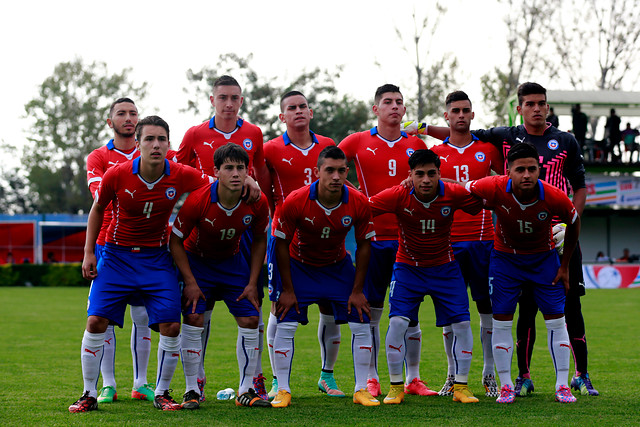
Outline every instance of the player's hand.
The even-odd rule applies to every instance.
[[[279,320],[283,320],[285,316],[291,308],[295,308],[296,312],[300,315],[297,299],[294,292],[289,292],[283,291],[280,295],[276,304],[276,316],[279,316]]]
[[[560,223],[553,226],[552,230],[554,243],[557,251],[560,256],[563,256],[564,244],[565,231],[567,225],[564,223]]]
[[[567,267],[565,267],[561,266],[558,270],[556,276],[552,282],[553,285],[555,285],[560,281],[562,281],[565,289],[565,295],[568,294],[569,290],[569,272]]]
[[[243,299],[247,299],[259,312],[261,310],[260,306],[260,302],[258,297],[258,293],[257,289],[255,285],[248,284],[244,289],[242,293],[236,300],[237,302]]]
[[[188,311],[190,307],[190,313],[194,315],[196,308],[197,304],[200,299],[207,301],[199,286],[195,282],[189,284],[185,283],[185,285],[183,289],[182,300],[184,310]]]
[[[248,195],[247,203],[253,203],[258,201],[261,197],[261,189],[257,182],[253,178],[248,176],[245,181],[243,189],[242,196],[244,197]]]
[[[401,183],[402,186],[407,189],[413,189],[413,182],[411,176],[406,177]]]
[[[352,308],[353,306],[358,312],[359,318],[362,323],[364,321],[363,312],[370,316],[370,307],[368,302],[365,296],[362,292],[355,292],[350,295],[348,302],[348,314],[351,314]]]
[[[84,278],[88,280],[94,280],[97,276],[97,259],[94,253],[88,253],[90,254],[85,254],[82,265],[82,274]]]

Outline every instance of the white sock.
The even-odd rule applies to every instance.
[[[451,325],[442,327],[442,331],[444,348],[447,359],[448,368],[447,373],[448,376],[455,376],[455,365],[452,348],[453,344],[453,331]]]
[[[405,359],[406,373],[406,383],[410,383],[415,378],[420,378],[419,370],[421,353],[421,341],[422,335],[419,323],[417,326],[409,326],[405,335],[406,349]]]
[[[103,352],[101,358],[100,369],[103,381],[103,387],[110,386],[116,388],[115,371],[115,363],[116,341],[114,330],[114,325],[108,325],[104,338],[104,343]]]
[[[258,353],[256,357],[255,373],[252,377],[258,377],[263,374],[262,361],[261,363],[262,358],[264,339],[264,325],[262,312],[260,309],[259,314],[258,335]]]
[[[270,313],[267,328],[266,334],[267,338],[268,350],[272,373],[273,376],[276,377],[274,359],[274,343],[277,327],[277,320],[276,316],[272,313]]]
[[[513,388],[513,383],[511,377],[511,366],[513,354],[514,353],[512,327],[514,321],[499,321],[493,318],[493,327],[492,342],[495,365],[499,378],[501,386],[509,385]]]
[[[208,310],[204,312],[203,333],[201,338],[202,342],[202,353],[200,365],[198,373],[198,379],[206,379],[206,375],[204,367],[206,353],[208,341],[210,335],[211,323],[211,318],[213,310]]]
[[[97,384],[100,372],[100,366],[103,355],[103,349],[104,345],[105,333],[91,333],[85,330],[82,341],[81,350],[81,362],[83,375],[84,389],[85,391],[89,391],[89,395],[93,397],[97,397]]]
[[[483,377],[494,374],[494,364],[492,344],[493,322],[492,314],[484,314],[480,313],[480,329],[481,335],[480,335],[483,352]]]
[[[284,390],[291,392],[289,384],[293,357],[295,349],[294,336],[299,323],[295,322],[281,322],[278,325],[274,341],[274,364],[276,371],[276,375],[278,379],[278,390]]]
[[[349,326],[352,334],[352,354],[354,367],[355,383],[355,388],[354,392],[363,389],[367,389],[367,373],[371,357],[372,347],[369,324],[363,323],[349,322]]]
[[[340,326],[335,323],[334,316],[320,313],[320,317],[318,325],[318,340],[320,345],[322,369],[332,371],[337,360],[341,337]]]
[[[547,328],[548,347],[552,358],[556,375],[556,390],[561,386],[567,386],[568,382],[569,371],[571,352],[570,340],[568,334],[565,323],[565,316],[557,319],[545,320],[545,324]]]
[[[180,337],[170,337],[160,334],[157,357],[158,361],[155,394],[156,396],[163,395],[165,391],[169,390],[171,381],[178,363],[180,356]]]
[[[467,383],[472,359],[473,343],[473,334],[470,325],[470,321],[463,321],[451,325],[454,335],[453,353],[456,366],[455,381],[459,383]]]
[[[369,324],[372,343],[372,349],[368,375],[368,379],[372,379],[379,380],[378,367],[378,358],[380,346],[380,322],[384,308],[370,307],[370,324]]]
[[[131,350],[133,362],[134,388],[141,387],[148,383],[147,377],[147,373],[151,348],[151,330],[148,326],[149,320],[145,306],[130,306],[130,315],[133,322],[131,334]]]
[[[405,340],[405,335],[408,327],[409,321],[407,318],[396,316],[390,318],[388,330],[385,339],[387,360],[390,380],[393,383],[402,383],[403,379],[402,370],[406,351]]]
[[[251,329],[238,327],[238,334],[236,348],[236,354],[239,368],[240,378],[238,393],[240,395],[246,392],[253,387],[253,378],[259,349],[258,344],[259,334],[258,329]]]
[[[197,377],[202,355],[202,342],[201,338],[204,328],[183,324],[181,335],[181,348],[182,362],[186,385],[185,393],[192,390],[200,394],[197,382]]]

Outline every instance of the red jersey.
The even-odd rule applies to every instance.
[[[220,204],[217,191],[219,180],[212,184],[199,189],[188,195],[173,224],[172,232],[181,238],[186,238],[184,245],[186,250],[201,257],[216,259],[224,259],[232,256],[239,252],[240,238],[249,227],[253,230],[255,235],[264,234],[268,228],[269,210],[266,198],[263,193],[259,201],[249,204],[242,200],[232,209],[227,209]]]
[[[293,191],[306,185],[310,185],[315,179],[313,172],[316,166],[319,153],[328,146],[336,145],[334,141],[330,138],[315,134],[310,132],[313,144],[306,149],[301,149],[291,142],[286,131],[283,135],[267,142],[264,146],[264,152],[265,162],[272,177],[273,193],[273,198],[275,206],[274,219],[272,223],[272,234],[275,233],[277,220],[285,198]]]
[[[239,118],[235,130],[229,133],[222,132],[215,127],[215,116],[208,121],[190,128],[185,134],[177,153],[177,161],[193,167],[210,176],[214,176],[214,153],[216,149],[230,142],[242,146],[247,152],[249,156],[249,173],[253,176],[253,166],[259,167],[264,164],[263,141],[263,135],[260,128]]]
[[[145,182],[139,174],[139,168],[140,158],[116,165],[107,171],[100,186],[98,202],[101,206],[107,206],[112,203],[113,215],[107,233],[106,242],[123,246],[140,247],[160,247],[167,244],[169,221],[174,206],[182,194],[192,191],[210,182],[209,177],[190,167],[165,160],[164,174],[156,181],[152,183]]]
[[[493,144],[480,141],[472,134],[472,141],[464,147],[457,147],[448,143],[449,137],[441,145],[437,145],[431,148],[440,157],[441,163],[440,169],[442,177],[465,183],[471,180],[476,180],[491,175],[492,170],[503,175],[503,163],[499,152]],[[455,212],[451,235],[452,242],[473,241],[490,241],[494,239],[493,217],[490,211],[484,209],[476,215],[470,215],[460,210]]]
[[[428,148],[422,140],[414,136],[408,136],[404,131],[397,141],[389,141],[380,136],[376,126],[370,130],[353,134],[345,138],[339,145],[346,155],[348,161],[354,160],[361,191],[368,197],[373,196],[384,190],[401,183],[409,174],[408,160],[415,150]],[[395,215],[389,214],[374,218],[374,227],[376,234],[373,240],[396,240],[398,236],[398,227]]]
[[[563,191],[545,182],[538,180],[539,199],[528,205],[521,204],[512,193],[512,182],[507,176],[491,176],[467,183],[466,188],[473,194],[484,199],[487,207],[493,210],[497,216],[496,232],[494,246],[496,250],[516,254],[534,254],[548,251],[555,248],[552,230],[552,218],[557,215],[562,222],[569,224],[575,222],[578,216],[576,209]]]
[[[343,186],[343,193],[341,203],[335,207],[328,209],[321,205],[318,199],[318,180],[310,185],[291,192],[284,202],[280,217],[277,221],[275,236],[283,239],[292,240],[289,249],[291,258],[313,266],[325,266],[339,262],[346,256],[345,239],[350,229],[354,226],[356,242],[374,237],[371,212],[366,197],[357,191],[350,191],[347,185]]]
[[[461,185],[439,182],[438,192],[435,199],[428,203],[420,201],[415,195],[413,189],[408,189],[400,185],[390,188],[370,198],[373,216],[391,212],[397,218],[399,229],[399,247],[395,261],[418,267],[433,267],[453,261],[454,257],[450,239],[450,233],[455,210],[462,209],[471,214],[478,213],[482,208],[482,202],[468,193]]]

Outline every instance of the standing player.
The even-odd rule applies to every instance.
[[[495,378],[491,339],[492,329],[492,314],[488,280],[489,257],[493,246],[494,233],[492,213],[486,209],[475,215],[470,215],[463,211],[459,210],[454,213],[454,220],[451,231],[451,240],[455,258],[460,266],[464,280],[468,285],[480,316],[481,340],[483,352],[483,383],[487,396],[498,397],[499,393]],[[440,170],[443,177],[464,183],[490,175],[492,171],[502,174],[504,169],[500,153],[492,144],[479,141],[470,131],[470,124],[474,116],[471,102],[465,92],[455,90],[446,97],[444,118],[449,122],[450,136],[443,143],[432,148],[442,162]],[[455,375],[455,362],[452,348],[454,335],[451,326],[444,326],[443,331],[444,347],[448,362],[448,375],[444,385],[440,391],[439,395],[453,395]]]
[[[570,344],[565,322],[564,312],[565,290],[569,291],[569,263],[579,235],[580,219],[576,209],[564,192],[543,181],[538,180],[540,170],[539,155],[533,144],[526,142],[513,146],[507,156],[507,176],[494,176],[468,182],[465,187],[473,194],[485,200],[486,207],[494,210],[497,217],[495,247],[491,255],[489,279],[493,309],[493,349],[496,366],[502,388],[497,403],[513,403],[516,395],[511,378],[511,365],[513,352],[512,322],[517,302],[524,284],[531,285],[534,300],[543,314],[548,333],[548,345],[556,373],[555,399],[563,403],[571,403],[576,401],[567,384],[570,364]],[[564,245],[564,255],[561,265],[553,240],[552,221],[555,216],[567,224]]]
[[[345,185],[348,169],[344,154],[338,147],[327,147],[320,153],[315,171],[319,179],[310,185],[294,191],[285,199],[276,228],[276,253],[282,284],[282,290],[277,303],[278,326],[274,343],[274,359],[278,383],[278,392],[271,404],[275,407],[287,407],[291,401],[291,391],[289,383],[294,352],[294,337],[298,323],[307,324],[307,307],[313,303],[324,302],[332,305],[337,323],[348,322],[352,333],[352,350],[355,379],[354,403],[370,406],[379,406],[379,401],[372,397],[366,387],[366,373],[372,349],[368,323],[369,306],[362,290],[370,253],[370,238],[374,233],[370,224],[371,214],[366,198],[359,192],[351,190]],[[355,268],[345,249],[345,236],[354,226],[357,245],[356,262]]]
[[[266,251],[266,231],[269,219],[269,208],[264,194],[259,202],[249,204],[241,198],[249,161],[246,151],[235,144],[229,143],[216,150],[214,157],[214,170],[217,182],[191,193],[177,215],[170,240],[171,252],[184,280],[183,298],[184,302],[183,312],[184,322],[181,336],[182,358],[186,381],[186,390],[182,404],[182,408],[195,409],[199,408],[199,389],[197,377],[201,360],[202,346],[201,338],[207,300],[224,300],[238,325],[237,355],[240,374],[240,382],[236,404],[240,406],[271,407],[269,402],[259,397],[251,387],[258,355],[258,321],[259,317],[258,280]],[[240,236],[250,227],[253,231],[250,266],[239,250]]]
[[[406,166],[407,160],[415,150],[427,148],[425,143],[417,137],[409,136],[399,129],[406,110],[399,87],[391,84],[386,84],[376,89],[372,110],[377,118],[377,126],[367,131],[351,134],[338,145],[346,154],[348,161],[354,161],[361,191],[369,198],[381,191],[401,183],[407,174]],[[374,218],[375,236],[372,243],[371,260],[367,274],[364,291],[371,306],[371,331],[373,346],[368,376],[368,388],[373,397],[381,394],[378,372],[378,357],[380,342],[379,325],[387,288],[391,280],[392,270],[398,247],[398,228],[396,219],[391,213]],[[419,368],[421,345],[421,330],[418,322],[411,321],[407,335],[407,379],[406,392],[410,394],[428,395],[437,394],[426,386],[420,379]]]
[[[141,294],[149,316],[149,325],[160,332],[158,351],[158,370],[154,401],[154,406],[163,410],[173,410],[181,408],[169,395],[169,386],[180,356],[180,291],[173,261],[167,249],[168,237],[168,221],[174,206],[181,195],[206,184],[210,181],[194,169],[168,161],[165,157],[169,146],[169,126],[161,117],[151,116],[138,122],[136,129],[136,145],[141,154],[139,158],[116,165],[107,171],[100,185],[99,196],[95,201],[89,215],[83,265],[83,277],[93,280],[88,301],[86,330],[82,341],[81,356],[84,384],[84,395],[68,408],[70,412],[84,412],[97,409],[97,383],[104,344],[105,332],[110,322],[122,326],[127,300],[134,294]],[[106,208],[111,202],[113,209],[113,216],[107,234],[105,246],[99,264],[96,260],[95,247]]]
[[[390,309],[389,328],[386,337],[386,352],[391,384],[389,392],[383,402],[387,404],[401,404],[404,398],[402,367],[406,351],[409,322],[417,322],[420,305],[426,295],[430,295],[434,303],[437,327],[448,325],[453,332],[453,349],[455,363],[453,400],[464,403],[478,402],[468,387],[468,375],[472,358],[473,338],[470,326],[469,302],[464,281],[450,243],[450,235],[454,212],[460,208],[470,214],[477,214],[481,209],[481,203],[455,184],[446,184],[440,181],[440,159],[432,150],[416,150],[409,159],[410,175],[413,186],[412,191],[401,184],[385,190],[370,198],[373,215],[389,213],[397,218],[399,229],[399,248],[394,266],[389,299]]]
[[[267,343],[274,377],[269,397],[275,396],[278,388],[273,359],[273,346],[277,325],[275,313],[276,303],[281,287],[275,254],[275,234],[276,226],[285,198],[293,191],[314,182],[313,171],[317,164],[318,155],[326,146],[336,146],[332,139],[313,133],[310,129],[310,122],[313,117],[313,111],[308,104],[306,97],[300,91],[290,91],[282,96],[280,104],[281,111],[279,118],[287,127],[286,133],[268,142],[264,146],[265,160],[271,176],[273,192],[271,198],[275,207],[272,222],[272,235],[268,245],[267,258],[269,277],[269,297],[272,302],[271,311],[267,328]],[[337,387],[333,374],[333,369],[337,359],[340,341],[340,326],[336,324],[330,305],[319,304],[320,316],[318,327],[318,337],[321,349],[322,369],[318,385],[320,390],[330,396],[346,396]]]
[[[185,134],[177,154],[177,161],[191,166],[209,175],[214,177],[214,167],[213,160],[216,149],[230,142],[234,143],[244,148],[249,156],[249,173],[250,177],[247,181],[251,189],[252,200],[258,200],[260,196],[260,189],[252,178],[257,179],[265,190],[271,187],[269,174],[264,162],[263,143],[263,136],[260,128],[240,118],[238,114],[244,100],[240,86],[236,79],[227,75],[223,75],[214,82],[210,101],[215,109],[215,115],[209,120],[199,125],[191,127]],[[204,388],[206,381],[204,365],[207,343],[210,333],[210,322],[214,301],[210,299],[205,314],[202,341],[203,353],[199,370],[198,381],[201,401],[205,400]],[[260,355],[258,362],[254,387],[262,397],[266,398]],[[245,235],[241,242],[241,251],[250,263],[250,256],[251,239],[250,235]],[[260,312],[259,330],[260,336],[259,347],[261,356],[263,345],[263,334],[264,326]],[[259,285],[260,299],[262,301],[263,288]]]

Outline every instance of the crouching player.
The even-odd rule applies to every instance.
[[[468,295],[459,265],[455,260],[450,242],[450,234],[455,210],[460,209],[472,215],[477,214],[482,208],[482,203],[455,184],[445,183],[440,180],[440,159],[433,151],[422,149],[414,152],[409,159],[410,174],[413,190],[400,185],[385,190],[370,198],[373,216],[391,212],[397,216],[399,227],[399,247],[394,265],[389,300],[390,307],[388,331],[386,337],[386,351],[391,387],[384,400],[384,404],[401,404],[404,399],[402,368],[406,350],[406,334],[410,322],[417,322],[420,305],[426,295],[430,295],[434,303],[437,327],[451,326],[453,332],[453,354],[456,366],[453,396],[454,401],[465,403],[479,402],[469,389],[467,384],[472,357],[473,339],[470,323]]]
[[[217,181],[212,184],[190,194],[177,215],[170,240],[171,252],[184,280],[183,299],[182,358],[186,384],[182,407],[188,409],[199,409],[198,369],[201,363],[203,325],[207,300],[224,300],[238,325],[238,336],[236,350],[240,374],[240,381],[236,405],[252,407],[272,407],[269,402],[261,398],[251,386],[259,354],[259,333],[258,328],[259,314],[258,279],[266,252],[266,230],[268,226],[268,204],[263,194],[258,202],[249,204],[241,198],[249,163],[249,156],[242,147],[233,143],[229,143],[214,151],[214,171]],[[240,251],[240,238],[248,228],[253,232],[250,265]]]
[[[176,269],[167,247],[169,218],[176,203],[182,194],[206,185],[211,179],[192,168],[168,161],[165,157],[169,146],[169,125],[158,116],[148,116],[136,125],[136,145],[140,152],[140,157],[112,167],[104,175],[99,192],[89,214],[82,270],[84,278],[93,280],[88,299],[87,322],[81,349],[81,358],[85,392],[81,398],[69,407],[69,412],[84,412],[97,409],[97,385],[106,329],[111,322],[121,327],[127,302],[132,295],[138,293],[142,296],[149,318],[149,326],[159,332],[157,380],[154,401],[154,407],[164,410],[181,409],[169,394],[170,383],[180,357],[180,291]],[[113,213],[100,263],[96,263],[95,247],[105,210],[111,202]]]
[[[532,285],[535,301],[543,314],[548,333],[548,346],[556,373],[556,401],[570,403],[576,401],[568,386],[568,380],[571,350],[564,314],[565,293],[569,288],[568,264],[578,239],[580,220],[574,205],[562,191],[538,179],[540,171],[538,151],[531,143],[520,143],[511,148],[507,156],[507,175],[489,177],[467,183],[466,188],[473,194],[485,200],[485,205],[497,214],[495,244],[490,263],[489,279],[494,318],[492,339],[494,359],[501,385],[500,403],[511,403],[516,399],[511,374],[511,367],[513,352],[512,325],[515,310],[523,285]],[[564,254],[561,264],[554,244],[552,232],[552,221],[554,217],[567,224],[564,247]]]
[[[337,324],[349,322],[352,335],[352,349],[355,378],[354,403],[370,406],[379,406],[379,401],[372,397],[367,388],[367,374],[372,347],[369,325],[369,306],[363,292],[363,285],[370,254],[370,239],[374,233],[371,224],[371,213],[366,197],[356,191],[351,190],[345,185],[348,169],[344,151],[332,145],[320,151],[315,171],[318,181],[294,191],[284,201],[276,229],[276,255],[282,283],[282,291],[277,302],[276,311],[278,322],[274,343],[274,359],[279,391],[271,403],[275,407],[287,407],[291,401],[290,377],[294,350],[294,337],[298,323],[307,324],[307,307],[314,303],[331,303]],[[351,258],[345,251],[345,236],[354,227],[357,246],[355,270]]]

